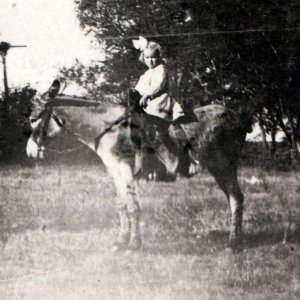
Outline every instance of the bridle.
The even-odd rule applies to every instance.
[[[65,122],[58,117],[53,111],[53,109],[51,105],[46,105],[44,110],[43,110],[35,117],[30,119],[31,123],[36,122],[40,119],[42,118],[42,119],[36,130],[33,130],[31,139],[32,138],[33,142],[35,142],[38,147],[37,149],[39,157],[43,158],[43,153],[45,150],[45,146],[44,146],[46,138],[47,138],[48,134],[49,125],[52,118],[56,123],[57,125],[65,131],[76,137],[76,135],[65,127]],[[75,151],[84,146],[82,145],[79,147],[69,148],[62,151],[49,147],[47,147],[47,151],[60,153],[69,152]]]
[[[36,117],[32,118],[30,118],[30,122],[33,127],[33,123],[38,122],[41,118],[41,120],[37,127],[32,132],[31,139],[35,142],[38,147],[37,149],[38,153],[38,157],[43,158],[43,153],[45,149],[44,145],[44,141],[47,136],[48,126],[49,128],[49,123],[51,118],[52,108],[46,105],[44,110],[41,111]]]

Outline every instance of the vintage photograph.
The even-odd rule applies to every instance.
[[[0,0],[0,293],[0,300],[155,300],[300,299],[300,2],[295,0],[53,0]]]

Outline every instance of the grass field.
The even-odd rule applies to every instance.
[[[205,173],[188,180],[180,179],[175,183],[140,182],[140,201],[142,209],[142,231],[144,242],[142,251],[134,253],[110,253],[110,246],[117,232],[118,220],[114,207],[115,195],[111,181],[101,166],[84,164],[71,166],[60,163],[55,165],[38,165],[31,167],[13,165],[2,168],[0,172],[1,184],[1,232],[2,246],[0,250],[0,299],[54,300],[75,299],[206,299],[300,299],[300,265],[299,224],[300,217],[299,184],[300,172],[264,172],[257,169],[241,169],[240,176],[242,189],[245,194],[245,213],[244,217],[245,247],[243,253],[233,254],[225,248],[228,236],[230,213],[226,200],[211,176]],[[253,175],[261,180],[255,184],[247,182]],[[288,243],[282,244],[284,231],[288,232]]]

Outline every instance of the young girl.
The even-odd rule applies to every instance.
[[[184,115],[183,111],[179,103],[172,98],[169,93],[169,78],[168,71],[162,59],[162,55],[161,46],[155,42],[148,42],[145,38],[141,37],[138,41],[133,41],[135,47],[141,51],[140,60],[149,68],[140,78],[135,88],[141,96],[139,103],[146,113],[172,122]]]
[[[175,121],[180,117],[184,116],[184,113],[179,103],[172,98],[169,93],[169,78],[168,71],[163,61],[161,47],[157,42],[148,42],[145,38],[141,37],[137,40],[133,41],[134,47],[141,51],[140,60],[145,63],[148,69],[140,78],[135,88],[141,96],[139,104],[147,114],[155,116],[165,120],[169,123],[169,128],[168,133],[177,146],[180,152],[185,150],[189,144],[185,133],[181,126]],[[199,164],[193,157],[191,148],[188,152],[192,166],[193,165]]]

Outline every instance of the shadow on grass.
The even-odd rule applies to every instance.
[[[245,248],[254,248],[265,245],[274,245],[276,244],[285,242],[290,243],[300,243],[300,228],[293,230],[284,230],[284,228],[278,229],[268,230],[264,230],[259,232],[253,233],[249,233],[245,234],[244,239],[244,244]]]
[[[204,255],[221,252],[228,248],[229,231],[222,231],[214,230],[200,237],[195,237],[183,238],[177,241],[167,242],[169,241],[163,241],[160,243],[146,243],[143,247],[143,251],[154,254],[172,255],[176,254],[189,255],[196,255],[194,256]],[[244,236],[242,248],[243,250],[260,247],[261,246],[268,246],[280,244],[284,242],[289,243],[300,243],[300,230],[296,230],[285,232],[283,228],[282,229],[272,230],[266,230],[254,233],[246,233]]]
[[[200,236],[196,236],[184,237],[172,240],[173,241],[161,240],[159,243],[155,242],[152,243],[146,242],[143,247],[143,251],[154,254],[175,255],[179,254],[186,255],[202,255],[214,253],[219,252],[224,250],[228,241],[229,233],[225,231],[211,231],[204,235]]]

